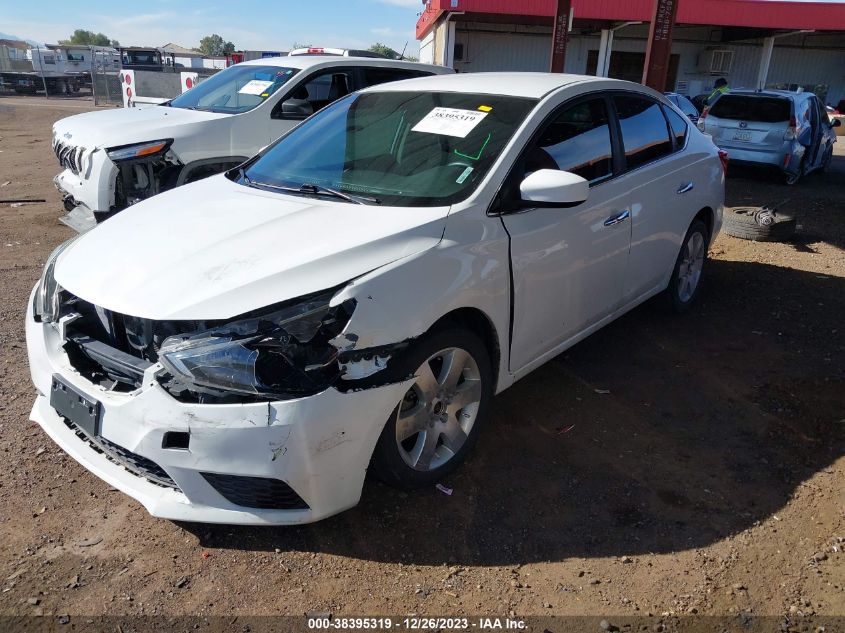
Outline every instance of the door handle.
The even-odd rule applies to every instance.
[[[604,226],[607,227],[613,226],[629,218],[631,213],[627,209],[615,215],[610,217],[604,221]]]
[[[682,194],[686,193],[690,191],[694,188],[694,183],[691,181],[684,185],[679,188],[676,193],[678,194]]]

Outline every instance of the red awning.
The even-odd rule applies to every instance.
[[[685,24],[750,27],[755,28],[800,30],[804,29],[845,31],[845,2],[796,2],[781,0],[679,0],[677,23]],[[557,5],[556,0],[430,0],[417,23],[416,34],[418,39],[422,38],[440,15],[445,11],[488,14],[504,14],[517,16],[553,16]],[[619,21],[650,21],[654,0],[573,0],[574,18]]]

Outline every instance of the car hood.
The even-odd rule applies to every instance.
[[[53,136],[65,143],[90,148],[114,147],[134,143],[183,136],[194,125],[232,116],[225,114],[161,106],[152,106],[145,108],[125,108],[84,113],[67,117],[56,122],[53,127]]]
[[[130,207],[85,234],[64,250],[56,262],[55,275],[60,286],[88,302],[123,314],[152,319],[224,319],[305,294],[331,288],[388,263],[435,246],[442,238],[449,207],[404,208],[354,204],[272,193],[239,185],[220,175],[166,192]]]

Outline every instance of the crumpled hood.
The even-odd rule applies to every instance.
[[[73,294],[96,305],[128,315],[159,320],[174,319],[224,319],[282,301],[335,286],[398,259],[435,246],[442,238],[449,207],[404,208],[353,204],[277,194],[239,185],[220,175],[166,192],[126,209],[79,238],[58,257],[55,272],[57,282]]]
[[[124,108],[91,112],[71,116],[57,121],[53,127],[54,136],[65,143],[90,149],[112,147],[185,135],[190,129],[191,124],[200,124],[217,119],[226,118],[232,115],[162,106],[153,106],[145,108]]]

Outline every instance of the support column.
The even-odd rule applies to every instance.
[[[614,29],[602,29],[600,39],[596,72],[596,77],[608,77],[610,59],[612,52],[612,46],[614,35]]]
[[[554,19],[550,71],[554,73],[564,73],[566,51],[568,38],[568,32],[571,9],[571,0],[557,0],[557,7]]]
[[[759,63],[756,87],[758,89],[764,89],[766,84],[775,38],[776,37],[765,37]]]
[[[661,92],[665,91],[672,44],[672,32],[676,17],[678,0],[654,0],[654,8],[650,26],[642,83]]]

